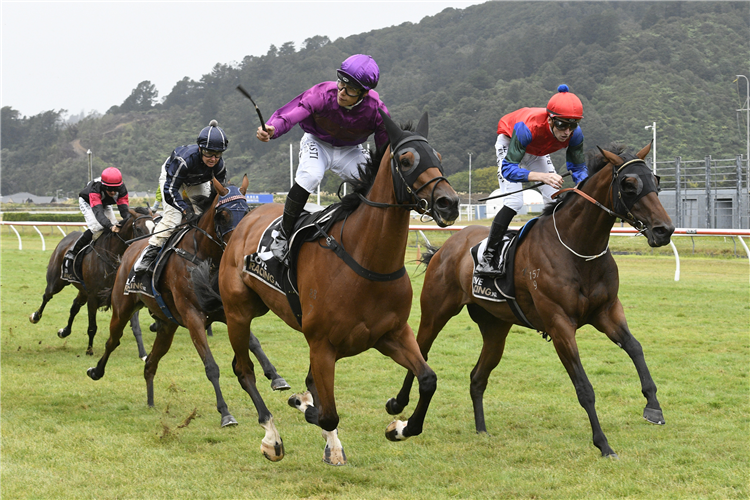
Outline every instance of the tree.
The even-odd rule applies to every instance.
[[[138,84],[138,85],[125,100],[120,106],[118,112],[123,113],[134,111],[148,111],[153,107],[155,101],[158,96],[158,92],[155,87],[150,81],[146,80]]]

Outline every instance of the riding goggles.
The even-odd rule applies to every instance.
[[[214,151],[205,149],[201,149],[201,153],[204,157],[209,158],[219,158],[219,160],[222,156],[223,152],[218,151]]]
[[[343,82],[340,78],[337,81],[337,87],[339,91],[344,90],[346,95],[350,97],[359,97],[363,93],[359,90],[357,90]]]
[[[567,129],[574,130],[578,127],[580,120],[564,120],[557,118],[553,118],[553,126],[559,130],[563,130]]]

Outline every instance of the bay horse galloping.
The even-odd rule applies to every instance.
[[[93,341],[97,331],[96,314],[99,308],[109,306],[109,296],[100,297],[101,291],[112,287],[119,264],[119,259],[128,247],[127,241],[133,238],[150,234],[154,227],[153,214],[148,208],[138,207],[129,209],[130,217],[123,223],[119,232],[106,232],[91,244],[91,252],[83,256],[82,265],[83,283],[72,283],[79,291],[72,304],[67,325],[57,331],[58,337],[65,338],[70,335],[73,322],[81,307],[86,303],[88,310],[88,335],[89,339],[86,354],[93,355]],[[74,246],[81,233],[77,231],[68,234],[60,241],[50,257],[46,277],[47,284],[41,305],[28,319],[35,324],[41,319],[46,305],[54,296],[72,282],[61,279],[61,269],[65,253]],[[142,349],[141,331],[136,319],[132,327],[140,348]]]
[[[657,196],[658,181],[643,161],[650,149],[650,144],[635,155],[623,152],[624,147],[620,144],[614,152],[600,150],[601,155],[589,153],[587,164],[593,174],[576,188],[568,189],[564,197],[549,205],[519,243],[514,266],[515,297],[522,312],[534,328],[548,335],[575,388],[579,402],[586,412],[592,428],[594,445],[601,450],[602,456],[617,457],[601,428],[595,408],[595,394],[581,363],[575,338],[576,330],[583,325],[590,324],[606,335],[629,355],[635,365],[646,401],[643,417],[651,423],[664,424],[663,414],[656,396],[656,387],[645,362],[642,347],[629,330],[622,305],[617,297],[619,284],[617,264],[608,249],[609,234],[617,217],[629,222],[647,237],[649,246],[658,247],[669,243],[674,227]],[[449,320],[466,306],[473,321],[478,324],[483,338],[483,347],[478,361],[471,373],[470,389],[477,433],[486,433],[483,405],[483,395],[491,372],[500,362],[509,330],[513,324],[526,325],[515,316],[507,302],[497,302],[475,297],[472,291],[474,267],[470,249],[488,236],[488,229],[482,226],[469,226],[450,237],[440,249],[429,254],[421,301],[421,318],[417,341],[425,358],[437,336]],[[414,374],[408,373],[399,395],[387,403],[388,411],[397,415],[407,405]]]
[[[265,229],[282,215],[283,205],[270,204],[259,207],[241,222],[227,248],[220,267],[219,288],[226,313],[229,336],[235,355],[233,366],[240,385],[250,396],[258,413],[259,422],[266,432],[260,451],[271,461],[282,460],[284,453],[283,444],[273,420],[255,385],[255,376],[247,348],[251,321],[271,310],[291,327],[303,333],[309,345],[310,364],[306,382],[308,392],[291,396],[288,403],[303,412],[307,421],[322,428],[326,442],[324,462],[336,465],[345,464],[346,458],[336,432],[339,423],[334,394],[334,372],[337,359],[353,356],[373,347],[417,375],[420,387],[420,402],[408,422],[393,421],[386,432],[387,438],[394,441],[420,434],[430,399],[436,388],[436,376],[423,359],[407,321],[412,301],[412,289],[404,264],[411,209],[430,214],[441,227],[452,224],[458,216],[458,196],[443,175],[439,157],[427,141],[428,124],[426,112],[414,132],[402,130],[382,112],[391,145],[376,153],[364,169],[360,168],[361,182],[355,184],[355,192],[344,197],[341,205],[347,215],[329,228],[330,236],[302,244],[298,257],[297,288],[302,314],[299,322],[285,295],[245,272],[245,257],[256,252]]]
[[[237,424],[224,401],[219,384],[219,368],[213,357],[207,341],[206,328],[214,321],[225,322],[222,310],[208,311],[201,308],[201,301],[191,279],[191,274],[196,270],[218,264],[235,227],[249,211],[244,197],[249,181],[245,174],[241,187],[232,186],[224,187],[214,177],[212,185],[217,194],[198,201],[202,214],[196,226],[186,231],[174,246],[174,255],[170,255],[160,273],[162,278],[156,286],[163,301],[162,305],[153,297],[139,293],[123,294],[132,267],[149,241],[145,240],[134,243],[123,256],[122,263],[112,290],[112,318],[110,324],[110,336],[105,346],[105,351],[98,364],[87,371],[88,376],[96,381],[103,377],[109,356],[118,346],[128,320],[134,313],[145,305],[157,322],[156,337],[151,350],[146,359],[144,374],[147,386],[147,402],[150,407],[154,406],[153,382],[160,360],[169,351],[178,325],[188,328],[193,343],[204,365],[207,377],[214,387],[222,427]],[[275,390],[287,389],[288,385],[278,374],[252,335],[245,346],[252,345],[254,354],[258,357]],[[161,252],[166,255],[172,250],[169,241]]]

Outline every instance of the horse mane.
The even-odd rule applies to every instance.
[[[586,152],[586,164],[589,173],[589,177],[580,183],[579,188],[583,186],[588,179],[599,171],[608,164],[608,160],[602,155],[598,148],[592,148]],[[571,196],[572,192],[566,192],[564,195],[557,198],[551,203],[547,204],[543,210],[541,216],[551,215],[557,205],[560,209],[563,203],[572,198]],[[621,156],[626,152],[627,147],[624,143],[618,142],[613,142],[601,149],[603,149]]]
[[[187,199],[186,201],[194,206],[194,208],[197,208],[202,214],[207,212],[210,208],[212,204],[213,200],[216,195],[216,191],[212,182],[210,192],[208,196],[202,195],[198,195],[192,200]]]
[[[143,207],[137,206],[139,207],[130,207],[132,210],[141,215],[150,215],[151,213],[149,208],[147,207]]]
[[[358,179],[353,180],[348,182],[353,188],[352,192],[341,198],[341,205],[343,210],[348,213],[353,212],[361,204],[361,199],[359,195],[366,196],[369,192],[373,185],[378,172],[380,164],[387,148],[390,144],[390,140],[371,155],[368,161],[358,166]],[[401,129],[407,131],[414,131],[415,127],[412,121],[400,124]]]

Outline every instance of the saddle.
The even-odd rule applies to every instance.
[[[94,249],[92,247],[93,242],[87,245],[76,255],[74,257],[71,266],[69,260],[64,258],[61,267],[61,279],[73,283],[84,284],[83,279],[82,270],[83,258]]]
[[[525,236],[538,219],[530,219],[519,231],[508,231],[504,234],[501,249],[498,268],[505,271],[504,276],[493,279],[474,274],[472,284],[472,293],[474,297],[495,302],[507,302],[519,321],[529,328],[537,330],[525,316],[516,301],[515,294],[514,271],[514,260],[518,244]],[[486,238],[470,249],[475,270],[479,259],[487,243]]]
[[[289,268],[272,255],[270,248],[272,233],[280,228],[282,217],[277,218],[264,230],[255,253],[244,256],[243,271],[279,292],[286,295],[288,301],[298,323],[302,326],[302,313],[297,284],[297,267],[299,251],[303,243],[316,240],[327,236],[327,232],[334,223],[344,218],[346,214],[341,208],[341,204],[334,204],[320,211],[311,212],[304,210],[297,221],[292,235],[289,239]]]
[[[191,228],[185,227],[180,230],[173,233],[160,250],[154,263],[154,269],[137,275],[132,267],[129,274],[124,289],[124,294],[139,293],[155,299],[161,310],[169,320],[181,326],[183,326],[176,320],[164,301],[159,291],[158,286],[161,280],[166,265],[170,257],[174,254],[178,255],[196,264],[200,263],[200,259],[196,256],[180,248],[176,247],[185,235]]]

